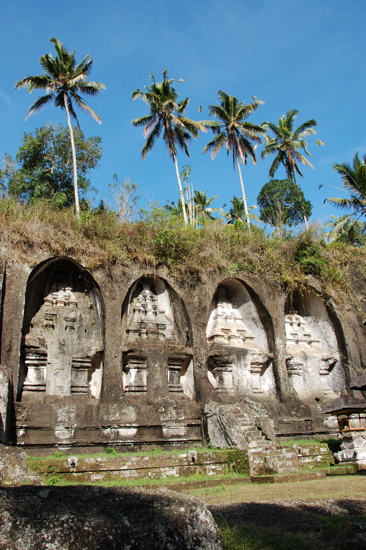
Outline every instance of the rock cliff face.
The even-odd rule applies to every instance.
[[[89,273],[72,258],[56,257],[44,261],[32,269],[26,264],[8,263],[1,278],[1,313],[0,432],[3,442],[34,448],[60,447],[69,448],[141,447],[153,444],[186,445],[202,441],[205,431],[204,410],[212,410],[213,403],[231,406],[239,403],[258,427],[271,418],[275,434],[326,433],[334,427],[318,413],[324,404],[349,387],[350,379],[362,371],[366,363],[366,312],[348,303],[339,308],[325,297],[315,278],[301,291],[288,292],[268,281],[253,276],[227,277],[218,271],[173,275],[165,268],[146,269],[142,266],[109,265]],[[366,297],[366,282],[358,276],[356,292]]]

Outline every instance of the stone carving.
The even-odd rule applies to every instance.
[[[326,349],[326,343],[321,342],[314,332],[303,317],[296,313],[285,315],[287,350],[288,355],[286,359],[287,370],[291,383],[301,398],[309,398],[313,395],[318,397],[329,398],[334,398],[336,395],[333,390],[329,385],[329,375],[333,368],[337,365],[339,358],[338,354],[333,354],[330,350]]]
[[[233,381],[233,377],[231,361],[230,357],[226,356],[213,356],[212,358],[214,366],[212,370],[213,377],[214,375],[216,391],[220,394],[232,395],[235,393],[234,388]]]
[[[136,353],[129,353],[127,356],[127,361],[124,370],[125,375],[124,378],[124,391],[137,394],[146,393],[147,389],[147,373],[146,356]]]
[[[183,393],[183,388],[181,384],[181,379],[180,381],[182,368],[184,361],[188,358],[184,355],[177,355],[168,359],[168,386],[169,392],[179,393]]]
[[[229,395],[240,394],[260,394],[268,390],[270,385],[274,385],[274,380],[271,371],[267,372],[268,383],[263,385],[263,377],[270,363],[270,354],[260,347],[256,341],[256,336],[245,323],[241,311],[233,306],[227,297],[226,288],[222,286],[217,289],[217,304],[210,317],[207,333],[207,339],[211,344],[214,354],[210,357],[208,377],[218,393]],[[230,354],[225,356],[216,353],[217,346],[230,347]]]
[[[248,328],[245,324],[239,310],[233,308],[232,304],[226,299],[226,291],[224,287],[219,287],[217,291],[218,300],[216,308],[213,315],[212,322],[207,338],[209,342],[213,342],[224,345],[247,347],[249,343],[248,341],[254,341],[255,336]]]
[[[252,393],[263,393],[262,380],[262,376],[270,361],[270,357],[266,354],[258,352],[259,353],[252,352],[250,355],[250,363],[251,383]]]
[[[40,308],[31,320],[30,329],[25,338],[25,364],[27,371],[23,387],[23,395],[31,393],[46,393],[52,395],[64,396],[72,394],[90,394],[99,398],[100,384],[93,383],[95,372],[101,368],[102,348],[102,340],[93,297],[88,295],[84,292],[74,292],[72,288],[72,281],[73,277],[71,269],[63,265],[57,268],[50,289],[46,294]],[[99,373],[95,376],[100,379]]]
[[[151,283],[146,278],[142,283],[143,288],[139,295],[133,299],[129,305],[128,314],[127,327],[126,332],[128,341],[145,340],[156,340],[160,341],[169,340],[175,341],[175,336],[173,324],[166,315],[164,309],[160,303],[157,296],[151,288]]]

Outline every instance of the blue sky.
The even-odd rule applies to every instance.
[[[232,0],[226,4],[221,0],[153,0],[128,1],[62,0],[56,3],[43,0],[16,0],[1,4],[0,124],[0,154],[15,155],[24,134],[49,122],[66,124],[65,113],[51,106],[24,121],[29,105],[39,96],[36,91],[31,95],[25,90],[13,91],[14,82],[30,74],[41,74],[40,55],[55,52],[49,39],[54,36],[75,52],[78,61],[89,53],[95,62],[90,79],[105,83],[106,89],[100,96],[91,99],[90,104],[103,119],[101,127],[85,113],[80,113],[80,125],[87,136],[100,135],[103,140],[104,154],[99,169],[91,173],[91,184],[98,189],[97,200],[105,197],[114,172],[120,179],[132,175],[142,194],[141,207],[149,200],[164,202],[178,199],[173,163],[160,142],[145,160],[141,161],[142,129],[131,126],[131,120],[148,113],[148,107],[141,101],[131,101],[131,91],[148,84],[150,70],[158,80],[166,67],[171,77],[185,80],[175,85],[183,100],[187,95],[191,101],[186,115],[197,120],[208,118],[208,105],[216,102],[219,88],[249,103],[254,95],[265,102],[249,120],[258,124],[266,120],[275,122],[289,109],[299,109],[297,125],[314,117],[318,122],[317,137],[325,142],[325,147],[315,147],[315,140],[308,140],[315,170],[305,167],[299,182],[313,206],[312,220],[323,222],[332,214],[341,214],[329,205],[321,206],[325,197],[341,196],[340,191],[325,186],[319,191],[319,184],[340,186],[339,177],[331,169],[335,162],[350,162],[357,151],[366,154],[366,116],[365,103],[366,81],[366,35],[364,28],[366,5],[362,0],[265,0]],[[191,158],[179,155],[179,165],[191,165],[194,188],[219,197],[212,205],[218,207],[240,193],[239,180],[224,150],[214,159],[200,153],[211,134],[202,134],[190,147]],[[267,182],[270,158],[253,166],[250,160],[243,171],[249,205],[256,204],[256,198],[263,184]],[[282,168],[275,174],[279,179],[285,176]],[[199,104],[203,106],[203,114],[198,113]]]

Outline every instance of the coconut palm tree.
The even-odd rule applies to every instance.
[[[231,201],[232,205],[228,213],[223,213],[227,220],[227,224],[237,225],[238,224],[242,225],[247,225],[246,217],[243,200],[239,197],[233,196]],[[254,213],[250,212],[257,207],[253,205],[248,207],[248,215],[251,220],[260,221],[258,217]]]
[[[272,179],[275,173],[281,164],[285,167],[287,178],[297,184],[296,174],[303,176],[298,163],[314,168],[312,164],[304,155],[299,152],[301,149],[307,156],[312,156],[307,149],[307,143],[304,139],[311,135],[316,135],[314,128],[318,124],[315,119],[308,120],[294,130],[294,123],[299,111],[294,109],[289,111],[278,120],[278,125],[268,122],[262,124],[263,128],[272,132],[275,136],[266,136],[266,144],[264,149],[261,154],[262,160],[271,154],[277,154],[269,170],[269,175]],[[316,140],[316,144],[320,146],[324,145],[324,141]],[[305,214],[303,215],[306,227],[308,227],[307,218]]]
[[[222,210],[219,208],[213,208],[209,205],[218,197],[214,196],[210,198],[207,197],[207,189],[205,192],[199,191],[194,191],[194,201],[197,213],[198,216],[202,216],[203,218],[212,220],[214,218],[212,214],[215,212]]]
[[[29,108],[27,117],[40,110],[49,103],[54,103],[55,106],[65,109],[69,128],[73,162],[75,207],[76,215],[80,218],[80,212],[78,192],[76,155],[71,118],[72,116],[79,125],[73,102],[92,116],[97,122],[102,123],[100,118],[85,102],[79,94],[84,94],[93,96],[98,94],[106,86],[99,82],[86,81],[92,69],[93,62],[89,54],[77,65],[75,58],[75,51],[69,52],[63,44],[55,38],[50,38],[56,49],[56,58],[49,54],[42,55],[39,61],[46,74],[35,76],[29,76],[17,82],[15,88],[28,88],[30,93],[35,89],[41,89],[46,91],[46,95],[39,97]]]
[[[298,151],[301,150],[308,156],[312,156],[307,149],[307,143],[304,139],[310,135],[317,135],[313,127],[317,125],[317,121],[313,119],[301,124],[295,131],[293,127],[298,111],[296,110],[290,110],[278,120],[278,125],[269,122],[265,122],[261,125],[267,130],[273,131],[274,137],[266,135],[266,145],[261,155],[262,159],[266,158],[269,154],[277,154],[270,168],[269,174],[272,179],[275,173],[281,164],[285,167],[287,178],[297,183],[296,178],[296,173],[303,177],[298,165],[298,162],[309,167],[314,168],[310,161]],[[316,139],[316,145],[325,145],[322,141]]]
[[[209,114],[216,117],[219,121],[206,121],[202,122],[206,127],[210,127],[216,136],[207,144],[202,153],[211,151],[211,158],[214,159],[223,146],[226,146],[228,155],[232,153],[234,169],[236,165],[238,171],[243,201],[248,228],[250,228],[250,218],[248,210],[243,180],[240,165],[247,163],[248,156],[252,158],[254,164],[256,164],[255,146],[251,143],[257,144],[262,142],[261,136],[265,135],[265,128],[246,121],[244,120],[265,102],[257,100],[250,104],[243,102],[239,102],[236,97],[230,95],[223,91],[219,90],[218,95],[221,101],[219,105],[209,105]]]
[[[141,99],[148,104],[151,114],[132,120],[133,126],[144,126],[144,136],[146,140],[142,150],[142,158],[145,159],[147,155],[153,148],[157,139],[159,138],[162,132],[167,151],[169,155],[173,160],[179,189],[180,200],[182,204],[182,210],[184,222],[187,225],[187,214],[177,159],[177,146],[189,157],[188,144],[192,137],[197,138],[200,130],[206,131],[205,127],[200,123],[183,116],[187,107],[189,102],[188,97],[178,103],[177,100],[179,95],[173,86],[174,79],[169,78],[166,68],[163,72],[163,79],[160,83],[156,81],[154,75],[150,73],[152,84],[146,87],[146,92],[137,88],[132,94],[132,100]]]
[[[330,202],[335,206],[342,209],[349,209],[354,212],[340,218],[335,223],[328,237],[330,240],[336,238],[343,231],[347,229],[348,233],[354,231],[361,217],[366,217],[366,155],[360,160],[357,152],[353,159],[352,165],[346,163],[336,164],[332,167],[341,177],[344,188],[349,195],[349,198],[328,198],[323,202]],[[363,224],[364,230],[366,227],[366,218]],[[352,220],[353,216],[357,217]]]

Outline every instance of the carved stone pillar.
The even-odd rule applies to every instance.
[[[89,392],[88,372],[91,367],[91,357],[87,357],[81,358],[72,358],[71,383],[71,394],[88,394]]]
[[[124,387],[124,392],[137,393],[146,393],[147,389],[147,373],[146,356],[139,354],[128,354],[127,362],[124,368],[125,374],[126,375]]]
[[[168,377],[168,386],[169,392],[183,393],[183,388],[180,382],[180,375],[183,364],[187,356],[175,356],[168,359],[168,371],[167,369]]]
[[[334,357],[323,357],[320,362],[319,372],[322,389],[323,396],[326,398],[335,398],[336,394],[330,387],[328,383],[328,377],[333,368],[337,365],[338,359]]]
[[[234,395],[235,391],[234,390],[232,369],[231,362],[230,358],[226,357],[218,356],[212,356],[215,366],[212,371],[217,381],[217,385],[216,390],[219,394]]]
[[[251,387],[253,393],[263,393],[261,377],[266,367],[268,362],[268,358],[264,354],[258,353],[251,353],[250,358]]]
[[[304,386],[304,362],[292,356],[288,356],[286,359],[286,364],[287,370],[291,384],[300,396],[304,396],[307,392]]]
[[[27,368],[27,377],[24,383],[24,392],[46,392],[47,360],[47,352],[38,348],[26,347],[26,353],[25,364]]]

